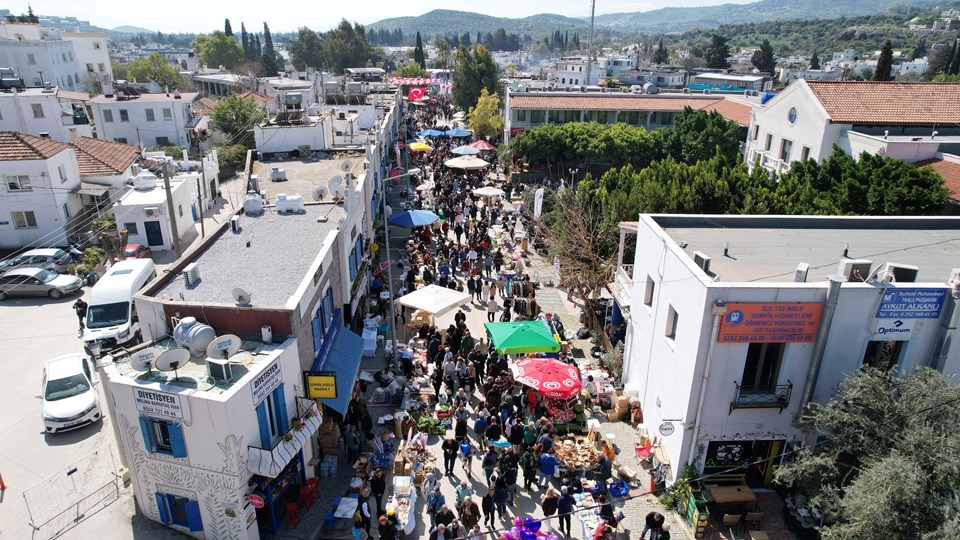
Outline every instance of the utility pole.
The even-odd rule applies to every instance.
[[[177,217],[170,187],[170,183],[169,170],[165,164],[163,170],[164,187],[166,196],[167,210],[173,246],[177,260],[181,255],[181,249],[179,236],[176,219]]]
[[[589,28],[587,50],[587,62],[584,86],[589,86],[591,78],[592,58],[592,43],[594,24],[595,0],[591,0],[591,10]]]
[[[201,230],[201,238],[205,238],[204,221],[204,211],[202,202],[201,187],[201,180],[199,177],[196,179],[197,183],[197,196],[198,210],[200,222]]]

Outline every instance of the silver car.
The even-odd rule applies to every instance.
[[[0,262],[0,275],[16,268],[27,267],[37,267],[42,268],[60,273],[66,273],[68,266],[73,262],[71,257],[66,251],[56,248],[41,248],[27,251],[16,256]]]
[[[41,268],[27,267],[22,267],[11,270],[0,276],[0,301],[12,296],[48,296],[54,299],[58,299],[69,293],[79,291],[82,285],[81,279],[76,276],[68,275],[61,275],[55,272]]]

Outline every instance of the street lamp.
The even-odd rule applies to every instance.
[[[390,313],[389,318],[389,327],[392,340],[391,355],[391,366],[395,368],[396,360],[396,354],[398,347],[395,323],[396,316],[394,300],[392,272],[392,266],[390,256],[390,243],[388,217],[386,213],[387,203],[384,189],[384,185],[387,181],[398,180],[402,178],[423,174],[422,170],[418,168],[413,168],[402,174],[395,176],[384,178],[380,183],[380,196],[384,209],[382,218],[383,222],[385,257],[387,272]]]

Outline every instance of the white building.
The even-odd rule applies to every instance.
[[[27,88],[21,91],[0,92],[0,131],[14,131],[38,136],[45,134],[61,142],[68,142],[78,137],[92,137],[92,128],[85,106],[89,99],[86,93],[65,91],[57,87],[50,88]]]
[[[0,175],[4,181],[3,195],[0,199],[0,249],[18,249],[24,247],[46,247],[66,245],[68,236],[74,233],[83,207],[81,199],[78,194],[81,184],[75,151],[70,145],[48,138],[42,138],[16,132],[0,132]]]
[[[175,222],[178,237],[181,242],[187,237],[188,232],[193,230],[193,225],[197,218],[197,175],[180,175],[170,179],[170,188],[173,204],[168,206],[163,180],[148,171],[144,171],[134,180],[134,184],[121,194],[113,207],[118,230],[128,230],[128,242],[150,246],[153,251],[163,251],[173,249],[173,222]]]
[[[910,218],[657,215],[642,215],[639,222],[621,224],[621,250],[628,234],[637,234],[633,266],[620,266],[614,288],[616,300],[627,307],[623,381],[626,393],[641,400],[645,425],[653,432],[670,465],[665,478],[671,483],[689,462],[705,474],[780,455],[805,437],[792,423],[805,402],[831,400],[839,382],[867,364],[903,375],[918,366],[931,366],[950,376],[960,372],[960,344],[950,341],[958,318],[957,299],[960,295],[957,261],[949,255],[958,247],[959,218]],[[752,485],[769,484],[778,460],[745,470],[746,481]],[[657,435],[658,425],[673,424],[667,435]]]
[[[117,88],[115,92],[111,84],[106,84],[103,95],[94,96],[90,102],[99,138],[145,147],[175,145],[189,148],[195,139],[196,119],[192,111],[192,103],[199,97],[199,93],[182,93],[175,91],[169,93],[141,94],[130,89]]]
[[[761,92],[770,88],[771,82],[769,76],[706,72],[692,75],[688,85],[690,89],[706,90],[718,92]]]
[[[603,73],[595,66],[590,71],[590,79],[586,80],[587,72],[587,59],[584,57],[563,57],[560,61],[556,62],[556,69],[554,77],[554,82],[564,86],[594,86],[598,84]]]
[[[801,79],[812,80],[836,80],[840,78],[842,72],[839,68],[835,69],[799,69],[785,67],[779,68],[778,81],[784,85],[788,85]]]
[[[107,38],[105,33],[95,32],[63,32],[63,38],[72,42],[77,64],[80,74],[79,89],[91,92],[101,92],[103,83],[114,80],[110,56],[107,44]]]
[[[649,82],[654,84],[659,88],[684,88],[686,84],[688,73],[685,68],[670,68],[662,67],[657,69],[627,70],[620,72],[619,79],[622,84],[638,85],[642,85]]]
[[[46,28],[36,24],[0,22],[0,65],[17,69],[26,86],[33,87],[42,87],[47,84],[73,91],[84,89],[80,78],[80,72],[74,50],[74,42],[64,39],[62,30],[52,28]]]
[[[140,156],[139,151],[135,146],[87,137],[79,137],[70,143],[76,154],[76,159],[81,181],[81,185],[78,193],[84,208],[88,208],[98,214],[106,211],[125,189],[127,179],[140,174],[138,163]]]

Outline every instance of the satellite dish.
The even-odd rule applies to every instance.
[[[148,372],[152,370],[154,361],[162,354],[162,350],[155,347],[150,347],[131,354],[130,359],[130,365],[135,371],[142,372]]]
[[[238,336],[231,334],[216,337],[207,347],[205,355],[209,358],[219,358],[226,359],[235,354],[240,348],[242,341]]]
[[[239,287],[232,289],[232,295],[238,305],[250,305],[252,297],[251,293]]]
[[[155,366],[158,370],[167,372],[176,370],[186,363],[190,357],[189,350],[177,348],[168,350],[158,356],[155,361]]]
[[[344,172],[349,172],[352,168],[352,162],[349,160],[345,160],[343,161],[342,161],[340,166],[340,170]]]
[[[342,176],[334,176],[329,180],[328,184],[329,190],[331,194],[335,199],[343,197]]]
[[[327,192],[327,188],[323,186],[317,186],[313,191],[313,197],[315,201],[321,201],[324,199]]]

